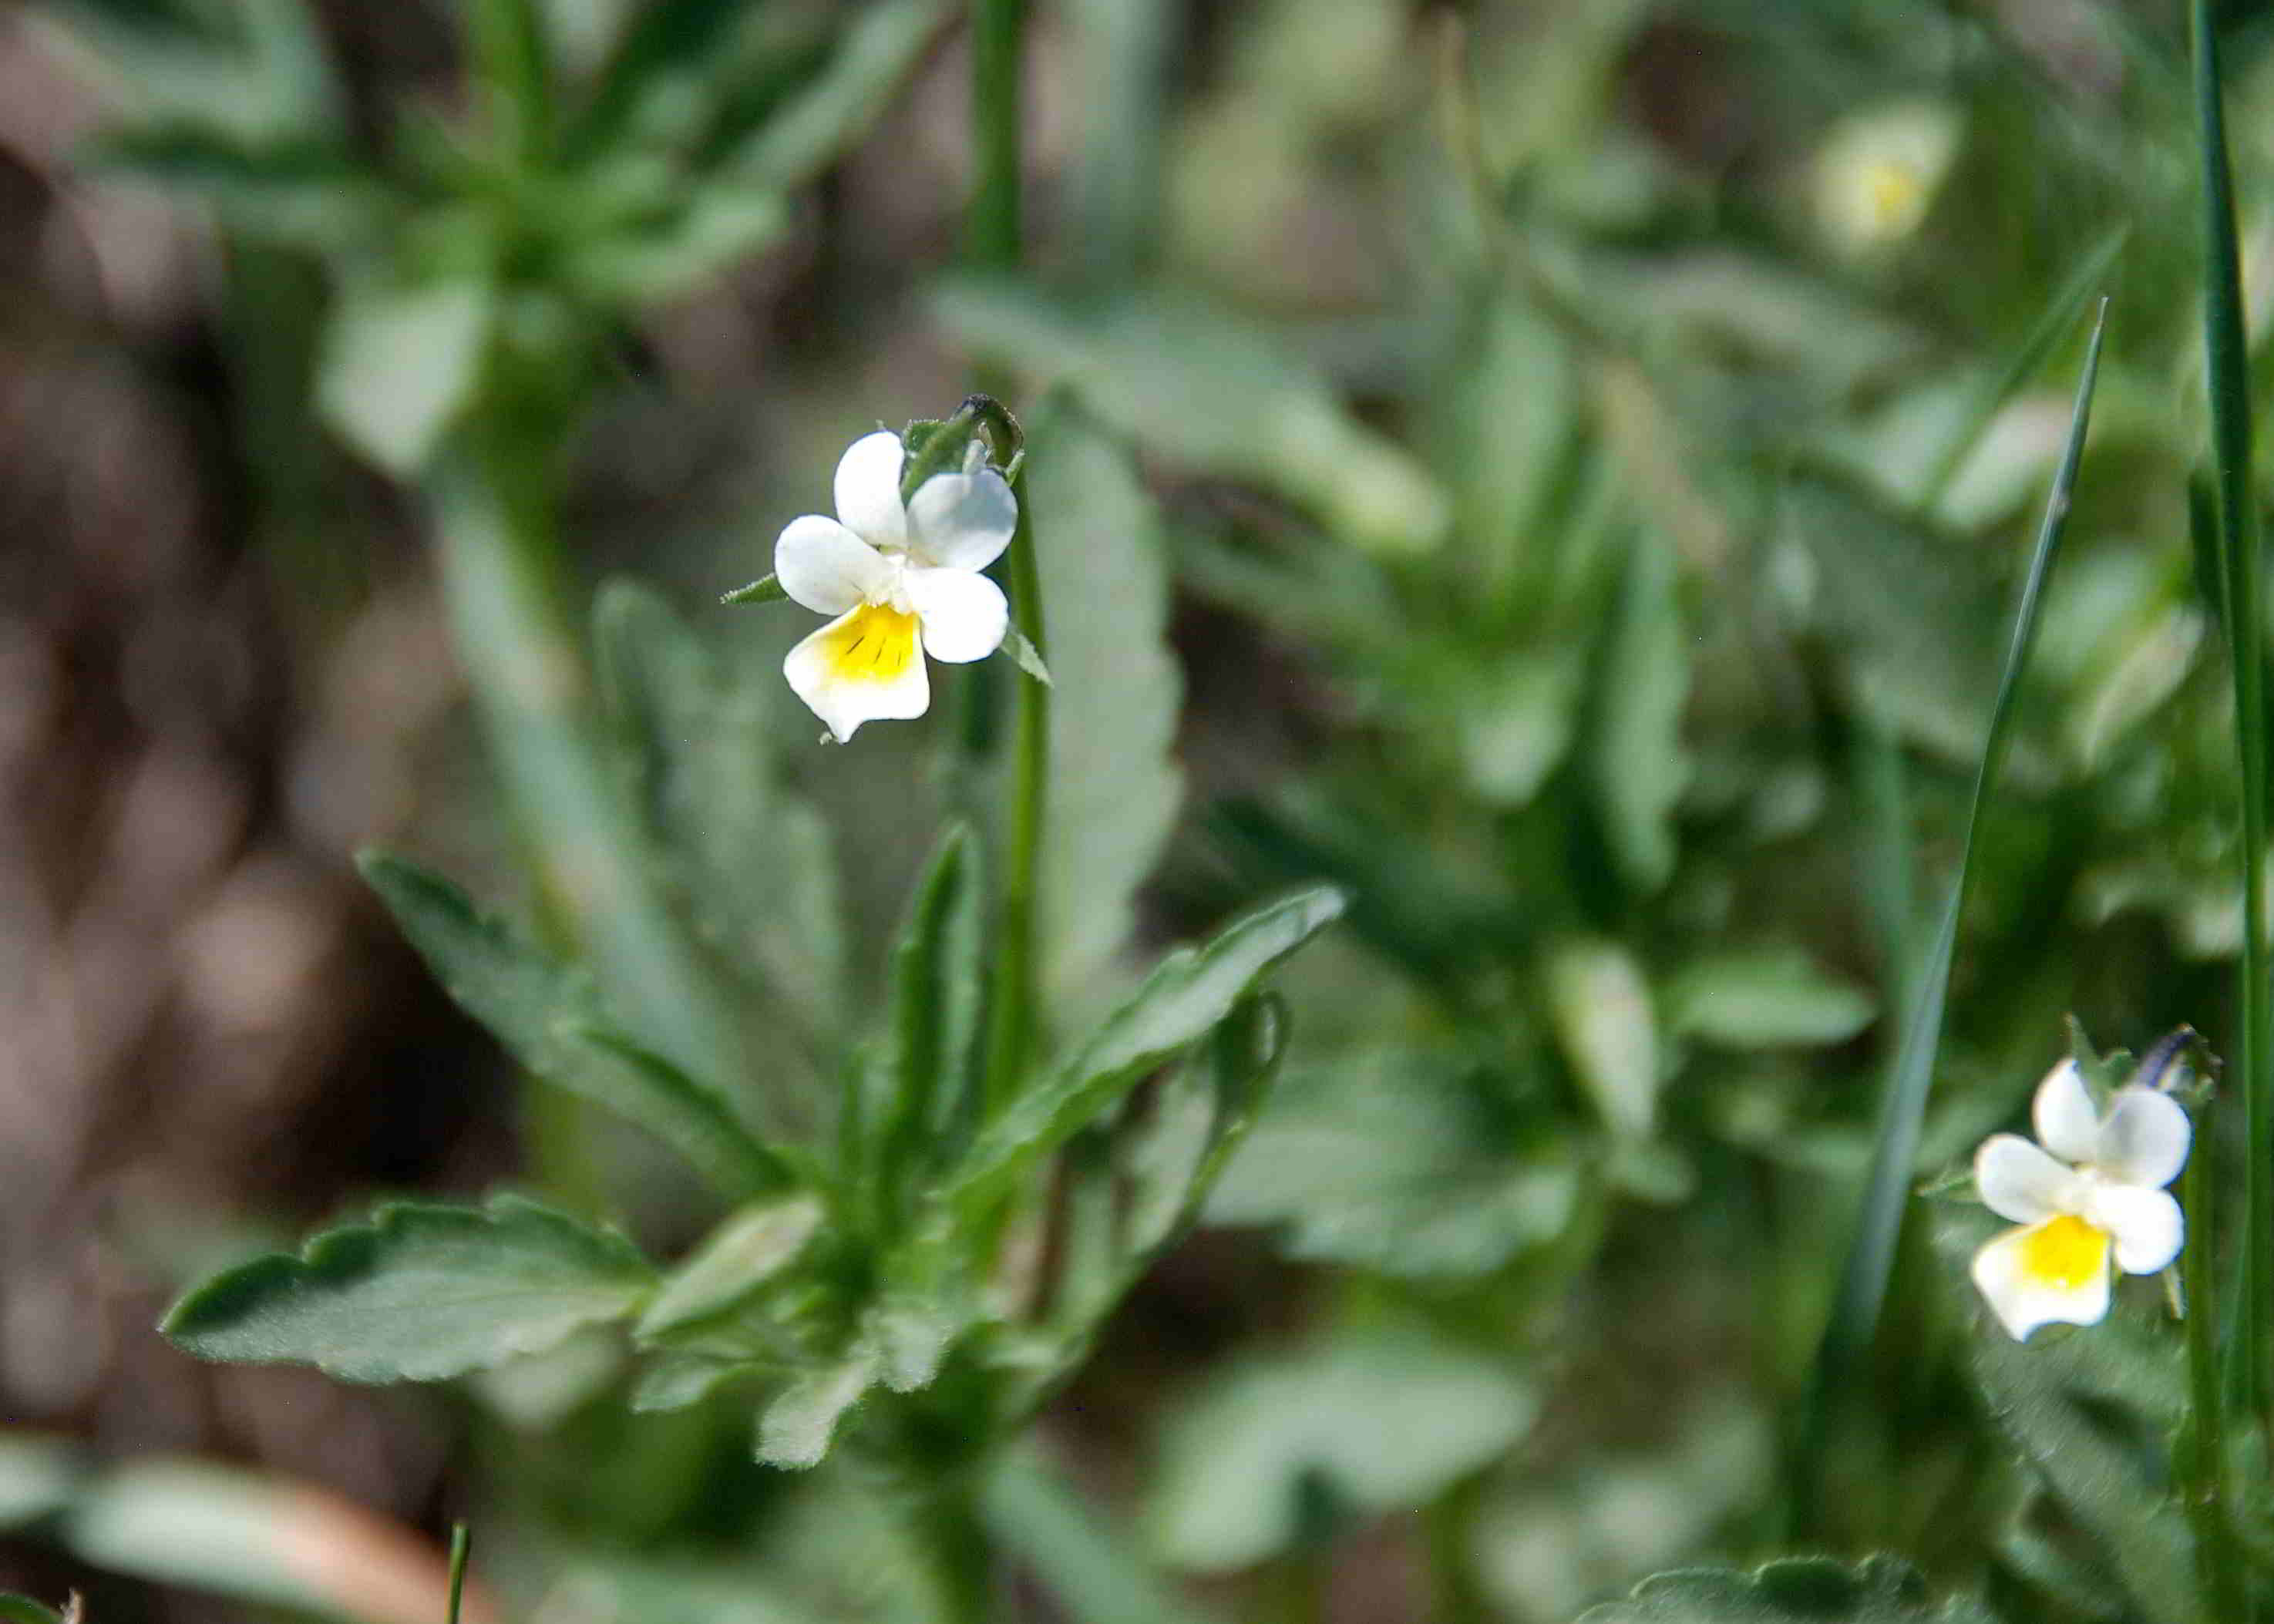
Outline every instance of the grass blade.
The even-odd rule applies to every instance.
[[[1955,938],[1984,811],[2007,754],[2018,690],[2036,635],[2041,599],[2064,532],[2087,431],[2105,320],[2106,300],[2099,307],[2076,394],[2071,426],[2026,578],[1970,801],[1959,869],[1915,989],[1881,1109],[1865,1194],[1818,1355],[1795,1455],[1795,1504],[1805,1516],[1820,1499],[1818,1489],[1831,1403],[1876,1336],[1901,1229],[1940,1038]]]
[[[2086,252],[2000,371],[1984,375],[1966,397],[1959,426],[1939,452],[1921,489],[1917,505],[1922,513],[1932,513],[1998,414],[2073,328],[2076,314],[2105,283],[2131,231],[2128,224],[2112,229]]]
[[[2192,20],[2197,124],[2201,149],[2207,374],[2222,571],[2231,612],[2228,620],[2242,786],[2242,875],[2244,924],[2238,1061],[2244,1082],[2246,1147],[2244,1339],[2247,1403],[2262,1428],[2274,1428],[2269,1386],[2274,1379],[2274,1058],[2264,906],[2267,750],[2264,687],[2263,565],[2253,485],[2248,359],[2234,212],[2223,117],[2216,34],[2209,0],[2194,0]]]

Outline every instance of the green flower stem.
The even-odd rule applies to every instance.
[[[1024,674],[1020,678],[1013,785],[994,981],[991,991],[985,1105],[990,1113],[1014,1096],[1026,1071],[1035,1031],[1034,939],[1038,874],[1046,810],[1049,691],[1043,684]],[[1021,86],[1027,0],[974,0],[972,107],[977,177],[967,224],[968,259],[978,268],[1005,271],[1016,268],[1023,253],[1020,195],[1023,143]],[[1013,481],[1020,500],[1018,525],[1005,564],[1013,622],[1046,655],[1039,572],[1035,558],[1023,479]]]
[[[553,504],[552,453],[493,423],[476,427],[477,457],[447,463],[431,479],[444,593],[456,644],[518,831],[555,935],[583,943],[643,1039],[699,1077],[729,1086],[743,1079],[737,1026],[638,859],[644,838],[621,786],[606,767],[592,707],[591,679],[571,616]]]
[[[2236,1049],[2245,1094],[2245,1338],[2247,1403],[2258,1425],[2274,1437],[2274,1008],[2270,1003],[2264,895],[2268,816],[2263,568],[2252,469],[2248,364],[2216,37],[2210,0],[2194,0],[2192,32],[2202,174],[2206,352],[2219,515],[2242,781],[2242,875],[2244,934],[2241,964],[2241,1027]]]
[[[1016,727],[1013,799],[1010,812],[1009,853],[998,922],[999,936],[990,1010],[986,1105],[990,1114],[1014,1098],[1025,1074],[1035,1032],[1034,956],[1039,869],[1046,823],[1050,689],[1036,678],[1021,672],[1018,676],[1019,707]],[[1014,488],[1020,498],[1017,530],[1007,555],[1012,619],[1047,659],[1043,600],[1022,470]]]
[[[2217,1182],[2206,1108],[2182,1185],[2187,1222],[2192,1233],[2182,1260],[2192,1417],[2175,1445],[2174,1477],[2185,1487],[2185,1503],[2196,1541],[2196,1558],[2210,1618],[2243,1619],[2240,1578],[2225,1507],[2225,1395],[2221,1379],[2213,1237]]]

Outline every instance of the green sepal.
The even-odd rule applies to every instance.
[[[159,1327],[179,1348],[200,1357],[237,1363],[312,1365],[341,1380],[365,1383],[437,1380],[461,1375],[552,1348],[580,1327],[624,1319],[639,1308],[655,1285],[654,1269],[628,1239],[509,1194],[480,1209],[404,1203],[381,1207],[368,1224],[346,1226],[313,1236],[298,1254],[267,1255],[217,1274],[182,1297]]]
[[[764,577],[720,595],[719,601],[722,605],[738,605],[749,604],[760,604],[784,600],[788,597],[786,589],[781,585],[776,574],[770,573]]]

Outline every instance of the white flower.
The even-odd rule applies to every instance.
[[[1837,248],[1852,254],[1862,254],[1909,236],[1922,223],[1958,150],[1961,132],[1956,116],[1948,109],[1931,104],[1905,102],[1853,115],[1832,133],[1818,154],[1815,180],[1816,204],[1820,222]]]
[[[881,431],[855,440],[838,464],[833,485],[838,520],[810,515],[792,521],[776,542],[774,572],[788,598],[834,620],[795,645],[783,664],[788,683],[842,742],[867,720],[920,717],[929,706],[929,685],[922,651],[950,664],[980,660],[1002,644],[1009,620],[1002,590],[980,573],[1009,545],[1017,520],[1016,500],[1006,481],[992,469],[938,474],[928,479],[904,508],[900,491],[905,454],[898,435]]]
[[[2171,1265],[2184,1244],[2184,1220],[2180,1206],[2165,1189],[2181,1171],[2190,1148],[2191,1124],[2186,1110],[2168,1094],[2139,1085],[2118,1090],[2103,1116],[2073,1061],[2064,1060],[2048,1073],[2036,1092],[2032,1117],[2039,1144],[2013,1134],[1992,1135],[1978,1150],[1974,1168],[1979,1196],[1994,1212],[2022,1225],[1984,1245],[1973,1260],[1972,1276],[2005,1328],[2019,1341],[2045,1323],[2093,1324],[2105,1316],[2111,1302],[2111,1263],[2129,1274],[2153,1274]]]

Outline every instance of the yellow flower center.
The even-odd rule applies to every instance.
[[[1864,187],[1867,214],[1876,233],[1884,237],[1901,235],[1917,224],[1924,212],[1926,189],[1919,175],[1909,166],[1892,161],[1883,160],[1871,164],[1864,174]]]
[[[2110,1242],[2107,1233],[2075,1216],[2063,1214],[2041,1225],[2028,1238],[2022,1247],[2023,1271],[2037,1282],[2071,1291],[2088,1283],[2105,1269]]]
[[[915,616],[885,605],[869,604],[855,611],[829,638],[824,646],[830,671],[842,680],[885,682],[900,677],[916,655],[919,624]]]

